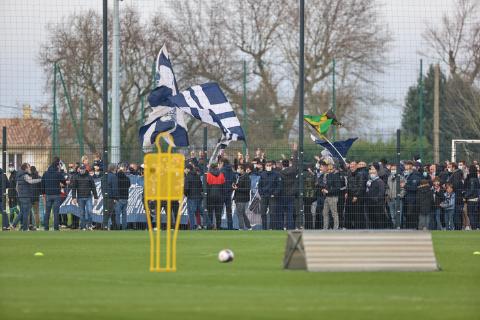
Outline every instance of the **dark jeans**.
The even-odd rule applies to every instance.
[[[7,215],[5,208],[4,210],[3,202],[0,201],[0,208],[2,216],[2,228],[7,228],[9,227],[9,223],[8,214]]]
[[[50,214],[53,208],[54,222],[54,230],[59,230],[59,211],[61,203],[61,196],[59,195],[46,195],[45,209],[44,224],[44,229],[48,231],[49,229],[49,224]]]
[[[467,201],[467,210],[471,228],[473,230],[480,228],[479,223],[479,202],[469,201]]]
[[[455,204],[455,209],[454,222],[455,230],[462,230],[463,224],[462,225],[463,217],[463,210],[464,204],[462,203],[459,203]]]
[[[276,198],[268,197],[262,197],[261,200],[260,209],[261,213],[262,225],[263,230],[267,230],[269,226],[268,227],[267,212],[267,208],[270,216],[270,227],[273,228],[275,227],[275,223],[277,207],[277,200]]]
[[[239,229],[242,230],[246,228],[248,229],[252,228],[249,220],[246,214],[246,209],[248,205],[248,202],[236,202],[236,213],[238,218],[239,224]]]
[[[317,204],[316,208],[315,215],[314,229],[322,229],[323,225],[323,210],[325,201],[325,197],[318,197],[317,200]]]
[[[224,204],[226,209],[227,222],[227,226],[228,230],[233,230],[233,225],[232,206],[231,193],[227,193],[227,194],[224,200]]]
[[[210,213],[212,224],[214,219],[215,219],[216,224],[216,228],[219,229],[221,228],[221,219],[223,208],[224,201],[222,201],[222,199],[209,198],[211,199],[207,199],[207,208],[209,215]]]
[[[16,218],[13,224],[14,227],[16,227],[19,221],[20,222],[21,220],[22,226],[22,230],[27,232],[29,223],[29,217],[32,207],[32,202],[30,198],[19,198],[18,200],[20,207],[20,213]]]
[[[289,230],[293,230],[295,228],[294,221],[294,214],[295,196],[282,196],[280,200],[281,201],[280,210],[277,210],[278,214],[278,222],[277,220],[278,226],[274,229],[280,230],[285,227]]]
[[[121,215],[122,225],[122,230],[127,230],[127,213],[126,209],[127,209],[128,200],[126,199],[119,199],[116,201],[115,210],[115,219],[118,226],[120,223],[120,217]]]
[[[197,211],[203,214],[202,203],[202,198],[187,198],[187,210],[189,218],[190,229],[195,231],[196,227],[196,215]]]
[[[432,229],[435,230],[441,230],[443,229],[441,221],[441,208],[434,208],[433,217],[433,218],[431,221]]]
[[[104,210],[103,217],[103,229],[107,229],[109,225],[109,219],[111,222],[111,230],[115,230],[117,226],[116,224],[115,217],[115,200],[109,198],[106,202],[107,208],[106,213]]]
[[[407,229],[416,229],[418,226],[418,219],[417,208],[415,202],[409,201],[405,201],[404,206],[405,211],[405,216],[404,227]]]
[[[305,198],[304,199],[304,214],[305,218],[304,221],[304,228],[307,229],[313,229],[313,214],[311,213],[312,205],[312,204],[315,200],[315,198],[311,198],[307,197]]]

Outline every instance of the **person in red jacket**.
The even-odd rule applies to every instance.
[[[210,216],[210,221],[213,221],[213,217],[215,217],[216,225],[216,229],[221,229],[221,218],[223,209],[224,191],[225,178],[223,173],[220,172],[217,164],[212,164],[208,173],[207,174],[207,209]]]

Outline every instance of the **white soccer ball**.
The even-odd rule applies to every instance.
[[[223,249],[225,250],[221,250],[218,255],[218,260],[223,263],[227,263],[233,261],[234,259],[234,252],[229,249]]]

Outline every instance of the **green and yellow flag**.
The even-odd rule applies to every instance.
[[[304,121],[311,125],[316,131],[322,135],[326,134],[331,126],[334,119],[329,119],[326,114],[321,114],[323,115],[304,115]]]

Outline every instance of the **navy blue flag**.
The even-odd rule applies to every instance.
[[[238,119],[231,105],[217,83],[207,83],[199,85],[193,86],[178,94],[169,98],[172,104],[184,112],[203,122],[210,124],[219,128],[222,132],[221,144],[228,145],[229,141],[245,140],[245,136]]]
[[[148,148],[154,145],[155,140],[159,133],[166,132],[170,133],[173,138],[173,146],[182,147],[189,145],[188,136],[184,119],[184,115],[179,109],[172,106],[169,100],[170,97],[177,94],[178,90],[173,70],[165,44],[161,49],[157,57],[156,66],[155,82],[156,88],[150,94],[148,98],[149,104],[153,109],[145,123],[139,130],[139,134],[140,142],[144,148]]]
[[[339,159],[344,159],[346,156],[349,150],[352,145],[358,138],[352,138],[342,141],[336,141],[332,143],[328,141],[324,140],[320,140],[316,139],[315,143],[323,147],[329,151],[332,156],[333,157]]]

